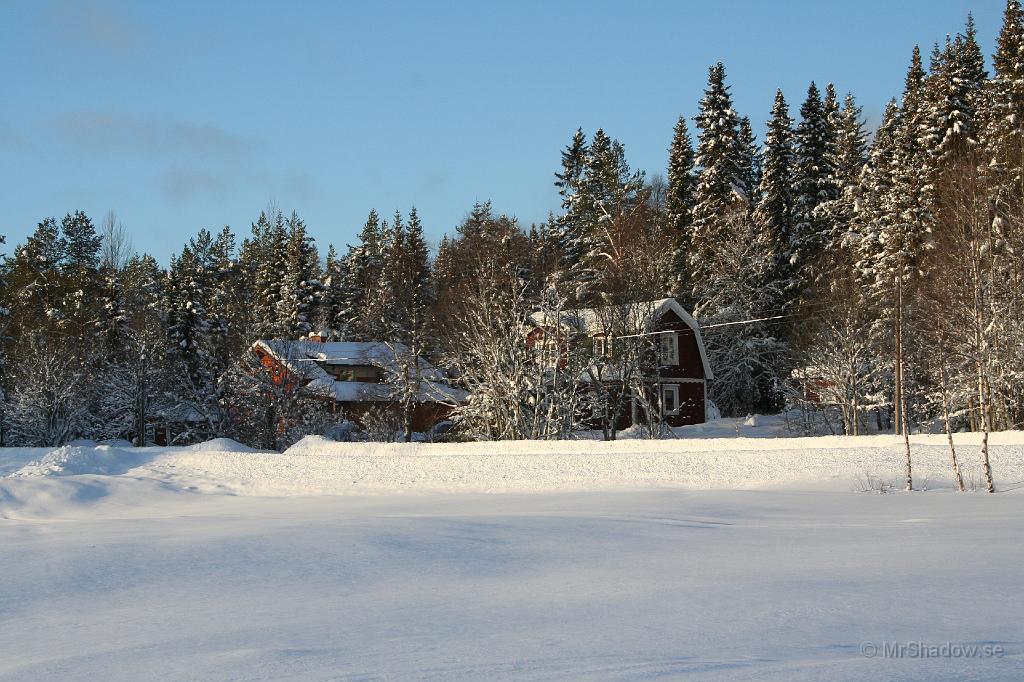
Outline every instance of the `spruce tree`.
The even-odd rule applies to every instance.
[[[929,154],[921,142],[927,130],[927,108],[925,75],[919,49],[915,46],[907,74],[894,135],[894,156],[890,159],[892,183],[885,205],[888,219],[881,235],[882,242],[877,275],[880,279],[878,285],[883,288],[891,286],[893,277],[909,278],[922,265],[921,260],[925,251],[930,248],[932,219],[928,191],[934,179],[928,177]]]
[[[422,334],[426,326],[428,311],[434,299],[428,249],[421,220],[415,207],[411,207],[406,232],[404,262],[405,280],[401,291],[395,293],[401,296],[400,301],[407,307],[408,335]]]
[[[643,172],[633,172],[626,161],[624,145],[606,134],[603,129],[597,129],[589,145],[581,130],[577,130],[572,142],[563,153],[563,170],[556,175],[556,185],[563,197],[563,215],[560,220],[557,239],[562,256],[561,282],[573,305],[596,303],[604,292],[604,272],[615,248],[615,232],[622,227],[623,219],[636,207],[643,184]]]
[[[828,115],[816,85],[812,82],[809,87],[807,97],[801,108],[801,121],[795,132],[794,196],[794,222],[790,246],[790,263],[794,277],[795,288],[791,300],[798,303],[818,276],[822,254],[832,229],[816,209],[822,204],[835,199],[838,195],[830,153],[834,143],[834,132],[828,119]]]
[[[849,249],[853,244],[852,234],[854,213],[857,208],[861,177],[867,158],[867,138],[862,117],[862,109],[857,104],[852,94],[846,94],[842,108],[833,114],[834,144],[830,153],[835,185],[838,191],[836,198],[819,206],[818,211],[824,221],[831,229],[827,244],[827,260],[835,270],[843,271],[849,263]]]
[[[922,96],[928,103],[927,119],[928,129],[927,136],[933,174],[941,174],[943,170],[954,166],[978,145],[986,107],[984,99],[987,76],[981,51],[977,41],[973,18],[969,14],[965,32],[946,42],[945,51],[933,55],[933,62],[926,89]],[[940,178],[936,177],[932,181],[938,182]]]
[[[588,268],[587,257],[593,250],[592,229],[596,219],[595,209],[586,190],[588,160],[590,156],[590,148],[582,129],[577,129],[570,143],[562,152],[562,171],[555,174],[557,187],[562,198],[562,214],[558,220],[557,240],[562,262],[561,268],[563,284],[573,299],[577,301],[585,299],[595,274]]]
[[[40,222],[24,244],[15,247],[15,258],[6,261],[7,284],[12,292],[7,302],[10,307],[11,334],[16,335],[23,330],[44,330],[51,332],[61,328],[65,319],[65,301],[61,270],[66,258],[66,242],[55,219],[48,218]]]
[[[358,300],[358,290],[354,285],[351,267],[352,260],[351,253],[340,257],[332,243],[329,247],[325,262],[324,283],[324,298],[322,312],[322,327],[328,331],[332,338],[343,341],[349,339],[352,333],[352,325],[356,315]]]
[[[284,215],[272,206],[260,213],[256,222],[252,224],[250,237],[243,242],[239,259],[240,279],[246,283],[246,288],[252,297],[249,324],[251,335],[257,338],[272,338],[281,332],[277,312],[281,297],[281,287],[285,277],[287,240]]]
[[[69,272],[84,273],[95,273],[98,269],[101,255],[102,237],[96,231],[91,221],[86,214],[80,211],[76,211],[72,214],[67,214],[60,225],[66,247],[65,267]]]
[[[708,86],[700,103],[696,122],[699,134],[695,160],[698,168],[692,224],[688,256],[691,283],[698,306],[704,298],[716,266],[716,250],[727,236],[731,212],[746,211],[743,193],[737,118],[725,79],[725,66],[720,62],[709,68]]]
[[[65,246],[65,255],[62,265],[65,289],[63,324],[72,338],[86,338],[94,332],[95,322],[101,314],[99,307],[102,298],[103,278],[98,270],[101,257],[102,238],[96,231],[91,221],[81,210],[65,216],[60,224]]]
[[[164,307],[166,311],[168,336],[167,359],[173,380],[166,388],[175,403],[162,415],[165,419],[188,427],[183,439],[196,440],[213,436],[218,422],[216,376],[213,370],[215,363],[212,355],[211,332],[208,313],[204,303],[209,297],[209,280],[203,264],[210,241],[208,232],[202,231],[182,249],[181,255],[172,258],[167,276]]]
[[[210,317],[211,337],[211,353],[214,363],[214,373],[218,376],[226,370],[231,362],[232,356],[245,349],[257,339],[238,339],[240,331],[239,307],[248,305],[248,301],[237,299],[240,292],[239,270],[235,257],[235,236],[229,227],[225,226],[213,241],[210,248],[206,267],[209,273],[209,298],[207,305]]]
[[[607,136],[603,129],[597,129],[590,146],[584,181],[584,205],[589,207],[592,215],[588,230],[588,251],[574,280],[577,284],[577,298],[580,303],[591,304],[603,300],[610,294],[610,265],[619,260],[622,243],[625,239],[626,222],[638,204],[644,184],[644,173],[632,171],[626,161],[624,144]]]
[[[784,292],[788,291],[790,274],[788,256],[793,227],[793,196],[794,148],[793,120],[789,114],[788,106],[781,90],[777,90],[766,132],[763,156],[763,171],[758,191],[758,202],[752,218],[758,249],[766,255],[764,262],[766,269],[762,274],[759,283],[767,295],[766,310],[780,310],[785,301]]]
[[[307,233],[304,221],[293,211],[287,222],[287,244],[285,252],[285,267],[277,309],[277,326],[286,338],[299,338],[307,336],[313,329],[313,325],[319,318],[319,307],[321,303],[322,291],[318,254],[313,239]]]
[[[377,292],[385,257],[384,251],[386,222],[382,224],[376,210],[371,210],[359,234],[359,244],[350,248],[347,260],[349,275],[348,294],[352,303],[351,333],[357,340],[374,340],[379,327],[376,323],[378,312],[372,299]]]
[[[688,297],[690,285],[687,275],[688,267],[687,258],[695,190],[694,163],[694,152],[691,139],[687,128],[685,116],[680,116],[675,126],[669,153],[668,172],[667,171],[668,189],[666,204],[668,228],[673,250],[673,264],[667,287],[673,296]]]
[[[746,198],[748,207],[752,212],[757,203],[757,191],[763,169],[763,159],[750,123],[749,117],[744,116],[739,119],[738,129],[739,175]]]
[[[1008,0],[993,62],[994,76],[988,85],[989,112],[985,119],[984,141],[985,168],[996,197],[995,205],[998,215],[1005,216],[1019,210],[1024,200],[1024,13],[1019,0]]]

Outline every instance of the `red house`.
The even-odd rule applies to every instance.
[[[303,384],[333,399],[333,410],[345,417],[361,424],[369,411],[395,409],[400,389],[394,378],[402,369],[402,363],[415,362],[415,371],[419,378],[419,389],[416,393],[413,414],[413,430],[426,431],[449,416],[452,406],[467,399],[465,391],[448,385],[443,372],[422,358],[410,358],[406,346],[396,343],[372,342],[328,342],[315,335],[303,340],[259,340],[252,346],[252,350],[276,382],[301,380]]]
[[[540,343],[570,344],[591,343],[595,356],[611,355],[616,343],[626,338],[645,338],[657,349],[656,367],[646,366],[643,381],[649,398],[653,398],[665,422],[672,427],[705,422],[707,402],[707,383],[713,376],[697,321],[675,299],[668,298],[660,300],[634,303],[623,306],[568,310],[556,316],[544,312],[532,315],[527,333],[527,344],[534,345]],[[624,411],[624,422],[637,423],[638,407],[634,396],[631,408]]]

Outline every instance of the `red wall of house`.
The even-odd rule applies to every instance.
[[[657,331],[674,331],[678,334],[679,357],[679,364],[675,366],[665,367],[661,369],[663,377],[704,379],[704,371],[699,347],[693,330],[672,311],[668,310],[661,318],[655,329]]]
[[[413,416],[413,431],[426,433],[438,423],[448,418],[451,413],[451,408],[445,405],[434,403],[419,403],[414,407]],[[369,402],[339,402],[335,404],[337,414],[342,417],[364,426],[367,412],[376,408],[386,407],[388,404]]]
[[[679,413],[675,415],[666,415],[665,420],[671,426],[680,426],[703,423],[705,422],[705,387],[703,383],[693,382],[684,382],[679,384]]]

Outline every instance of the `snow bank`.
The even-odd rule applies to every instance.
[[[414,443],[339,443],[316,435],[305,438],[284,453],[258,451],[226,438],[186,447],[154,448],[122,448],[68,445],[51,451],[13,473],[18,477],[126,474],[180,490],[264,496],[336,494],[390,494],[404,492],[538,492],[664,488],[687,489],[744,489],[799,485],[848,490],[868,474],[902,487],[902,439],[890,436],[790,438],[731,438],[600,441],[515,441],[438,444]],[[912,438],[915,481],[933,487],[950,486],[949,452],[944,435],[920,435]],[[992,434],[991,458],[997,481],[1012,484],[1024,480],[1024,432]],[[957,434],[958,454],[968,482],[982,479],[977,434]]]
[[[806,484],[848,490],[867,472],[899,484],[903,464],[902,441],[891,436],[802,438],[795,439],[633,440],[613,442],[575,441],[530,441],[444,444],[398,443],[339,443],[311,435],[282,454],[266,453],[241,454],[192,451],[155,461],[150,468],[180,482],[206,490],[252,495],[385,494],[400,492],[539,492],[654,488],[739,489]],[[913,452],[916,481],[936,487],[949,485],[949,454],[943,437],[915,436]],[[995,435],[991,457],[998,481],[1015,482],[1024,478],[1024,433]],[[959,438],[961,465],[969,478],[982,478],[978,450],[969,434]]]
[[[190,450],[196,452],[227,452],[248,453],[259,452],[256,449],[229,438],[218,438],[189,446],[185,446]]]
[[[13,474],[15,476],[58,476],[88,474],[100,474],[113,475],[120,474],[143,463],[147,459],[144,452],[127,450],[106,445],[73,445],[69,444],[50,451],[39,460],[28,463]]]
[[[0,453],[7,452],[6,456],[0,455],[0,462],[21,462],[15,467],[9,467],[5,473],[0,465],[0,476],[4,473],[19,477],[84,475],[118,475],[156,460],[173,460],[176,454],[183,452],[200,453],[204,455],[223,454],[251,454],[259,451],[228,438],[219,438],[189,446],[163,448],[159,447],[136,448],[126,441],[111,441],[101,444],[85,440],[77,440],[55,449],[37,448],[0,448]],[[164,466],[173,466],[173,462],[168,461]]]

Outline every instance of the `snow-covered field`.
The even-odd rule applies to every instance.
[[[713,438],[731,434],[712,425],[697,437],[663,441],[417,445],[336,444],[309,438],[283,454],[254,452],[228,440],[181,448],[75,445],[55,450],[0,449],[0,679],[563,679],[1017,679],[1024,676],[1024,625],[1020,579],[1024,556],[1024,433],[995,434],[992,448],[999,495],[950,491],[947,448],[942,436],[916,436],[913,444],[918,479],[929,491],[881,495],[854,491],[865,472],[898,483],[902,464],[899,442],[889,436],[850,438]],[[975,435],[957,436],[963,468],[980,479]]]

